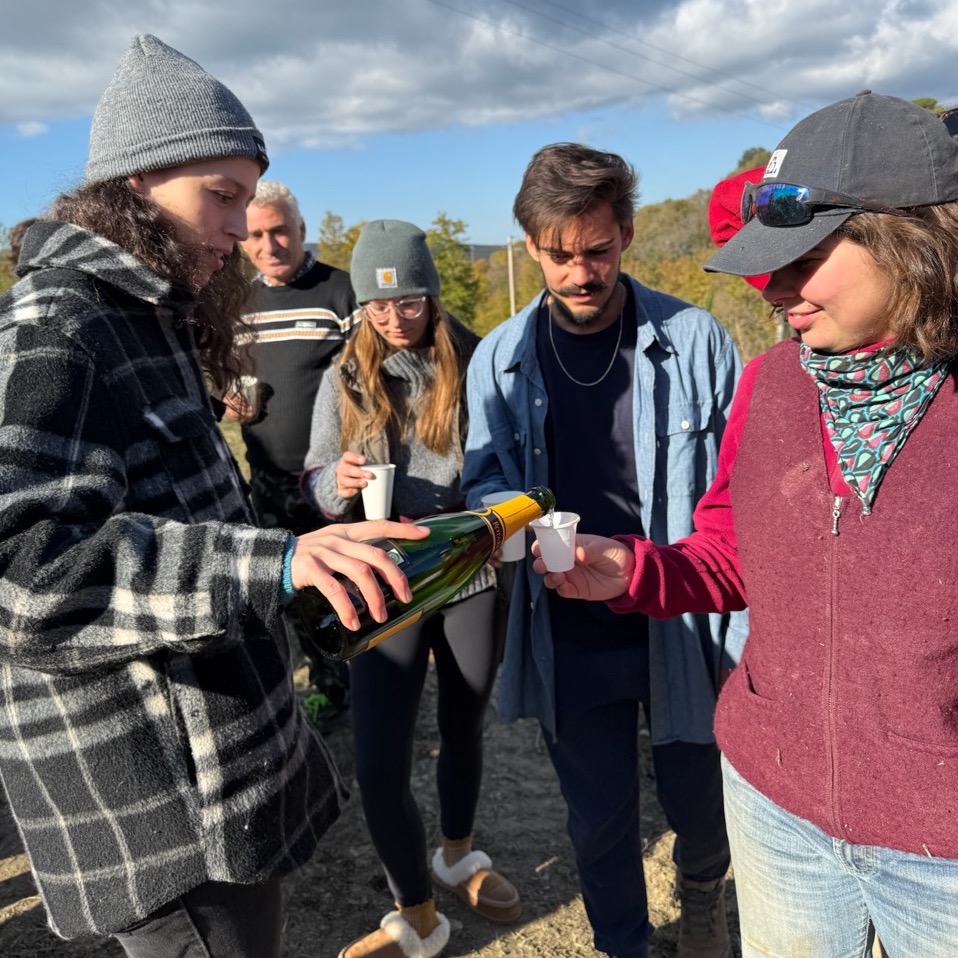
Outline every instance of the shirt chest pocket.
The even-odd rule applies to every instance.
[[[232,458],[210,411],[181,397],[166,397],[147,406],[141,415],[142,441],[135,445],[128,484],[137,497],[128,507],[187,522],[195,522],[213,519],[243,519],[245,515],[244,501]]]
[[[667,437],[671,440],[695,436],[708,428],[711,418],[714,403],[710,400],[701,401],[683,401],[671,403],[656,410],[656,435],[659,440]]]
[[[675,522],[674,515],[681,502],[683,511],[702,495],[714,475],[717,462],[717,444],[711,434],[714,404],[711,400],[674,402],[656,412],[656,496],[660,502],[667,500],[670,504],[670,520]],[[675,528],[684,528],[684,520]]]

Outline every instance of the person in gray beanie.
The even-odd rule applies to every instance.
[[[397,220],[383,219],[367,223],[361,231],[353,250],[350,269],[350,277],[358,303],[366,303],[373,300],[395,299],[407,296],[428,296],[438,298],[440,293],[440,278],[427,245],[426,234],[413,224]]]
[[[497,627],[498,601],[493,570],[487,568],[451,602],[349,663],[356,776],[371,837],[382,862],[397,910],[388,913],[373,931],[343,948],[339,958],[431,958],[442,950],[450,936],[450,923],[437,909],[432,885],[437,884],[487,920],[507,924],[517,920],[521,910],[518,892],[505,877],[493,870],[489,855],[471,846],[481,778],[483,721],[501,656],[502,631]],[[463,391],[466,367],[479,338],[445,311],[440,300],[440,279],[422,231],[411,223],[380,219],[364,225],[353,251],[350,276],[365,318],[344,349],[340,366],[330,368],[317,393],[303,485],[310,499],[331,519],[357,520],[364,515],[361,491],[373,477],[366,464],[395,464],[391,516],[405,521],[465,508],[459,481],[467,423]],[[418,708],[431,652],[435,659],[439,693],[440,754],[437,769],[442,841],[428,860],[422,819],[410,789],[411,757]]]
[[[240,100],[199,65],[150,35],[134,38],[95,114],[85,183],[60,197],[24,237],[17,284],[0,298],[0,736],[0,773],[53,931],[64,937],[112,935],[132,958],[162,958],[201,953],[212,958],[276,958],[281,951],[281,878],[306,861],[342,806],[347,794],[324,744],[298,707],[280,610],[299,588],[311,584],[327,595],[349,629],[359,618],[333,573],[347,573],[381,621],[386,606],[377,578],[408,602],[409,584],[384,552],[357,540],[426,532],[388,521],[332,526],[303,536],[255,526],[243,480],[217,423],[223,404],[210,395],[234,388],[245,367],[235,347],[246,291],[237,244],[247,236],[246,209],[268,160],[261,136]]]

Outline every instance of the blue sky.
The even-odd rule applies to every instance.
[[[339,214],[347,225],[379,217],[408,219],[426,228],[440,212],[467,223],[469,241],[479,244],[501,243],[520,232],[511,217],[511,203],[531,153],[546,143],[572,139],[626,155],[640,173],[641,201],[651,203],[710,187],[734,168],[749,147],[773,148],[795,122],[812,110],[865,88],[909,98],[932,96],[947,104],[958,103],[958,2],[954,0],[886,0],[846,5],[820,0],[519,0],[279,0],[268,6],[260,0],[88,0],[33,0],[5,13],[0,48],[0,148],[4,173],[0,197],[0,224],[8,226],[37,212],[83,177],[90,116],[132,34],[149,31],[196,60],[237,92],[265,133],[272,161],[268,177],[286,182],[299,197],[312,242],[327,210]]]

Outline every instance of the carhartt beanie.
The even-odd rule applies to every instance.
[[[391,299],[403,296],[424,294],[436,297],[440,296],[440,278],[426,242],[426,234],[412,223],[395,220],[376,220],[368,222],[362,229],[352,253],[350,275],[357,302],[364,303],[377,299]]]
[[[234,94],[195,62],[148,33],[134,37],[94,112],[85,180],[90,183],[216,158],[247,157],[258,162],[264,172],[269,164],[264,142],[250,115]]]

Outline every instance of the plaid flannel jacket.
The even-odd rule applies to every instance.
[[[286,641],[277,610],[285,532],[253,527],[239,473],[212,413],[188,319],[191,301],[117,246],[73,225],[43,222],[27,236],[25,277],[0,300],[0,772],[53,928],[64,937],[121,930],[202,881],[253,882],[284,874],[310,858],[319,837],[337,816],[346,795],[325,746],[296,705]]]

